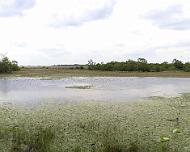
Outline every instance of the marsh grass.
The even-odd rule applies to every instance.
[[[14,72],[11,74],[0,74],[0,77],[23,77],[46,77],[54,79],[55,77],[55,79],[67,77],[73,77],[71,76],[78,77],[92,77],[97,76],[102,77],[106,76],[117,77],[115,76],[124,77],[190,77],[190,72],[176,71],[157,72],[133,72],[115,71],[102,71],[92,70],[88,70],[82,69],[84,70],[74,69],[55,68],[50,67],[46,68],[40,67],[24,67],[26,68],[21,68],[21,70]]]
[[[28,108],[24,109],[18,107],[14,108],[9,105],[2,105],[0,108],[0,152],[62,152],[66,151],[71,152],[188,152],[190,149],[189,145],[190,141],[189,132],[190,134],[190,122],[189,118],[190,112],[190,95],[186,94],[181,97],[171,98],[156,98],[143,101],[124,103],[126,102],[116,103],[104,103],[86,102],[75,104],[53,104],[43,105],[32,109]],[[168,138],[170,140],[162,141],[162,137]],[[172,132],[176,129],[181,131]]]
[[[12,143],[10,152],[49,152],[51,149],[51,143],[53,142],[54,134],[51,129],[52,128],[39,128],[34,131],[27,132],[17,126],[16,126],[11,130],[12,134]]]

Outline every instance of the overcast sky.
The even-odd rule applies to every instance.
[[[171,61],[174,57],[184,61],[190,61],[190,0],[102,0],[0,0],[0,53],[7,53],[7,56],[18,61],[20,65],[41,65],[64,64],[76,64],[74,63],[85,64],[90,59],[99,62],[103,61],[105,62],[115,60],[124,61],[128,59],[136,59],[140,57],[144,57],[151,62]]]

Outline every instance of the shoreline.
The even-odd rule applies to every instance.
[[[16,71],[12,73],[8,74],[0,74],[0,78],[7,77],[43,77],[57,78],[74,77],[162,77],[185,78],[190,78],[190,72],[176,71],[155,72],[135,72],[117,71],[97,71],[87,70],[83,69],[83,70],[76,69],[72,69],[54,68],[23,68],[19,71]]]

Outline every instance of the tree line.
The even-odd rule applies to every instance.
[[[183,71],[190,72],[190,62],[183,63],[182,61],[175,59],[173,59],[172,63],[165,62],[161,63],[148,63],[148,61],[144,58],[138,58],[138,60],[137,61],[129,59],[129,60],[123,62],[113,61],[106,63],[94,63],[92,59],[88,61],[88,69],[90,70],[94,70],[111,71],[131,71],[148,72],[153,72],[170,71]]]
[[[12,73],[10,72],[19,70],[18,62],[13,60],[12,62],[8,57],[4,56],[0,59],[0,73]]]

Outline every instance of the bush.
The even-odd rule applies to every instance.
[[[143,58],[140,58],[136,61],[128,59],[130,60],[123,62],[116,61],[112,61],[107,63],[94,63],[92,59],[88,61],[88,69],[90,70],[94,70],[111,71],[126,71],[151,72],[171,71],[182,71],[190,72],[190,63],[188,62],[184,64],[182,61],[175,59],[174,59],[172,63],[165,62],[161,63],[148,63],[148,61],[147,60]]]
[[[184,71],[189,72],[190,72],[190,63],[188,62],[186,63],[185,63],[184,67]]]
[[[16,61],[10,61],[8,57],[3,57],[0,61],[0,73],[10,73],[10,72],[19,70],[18,62]]]

